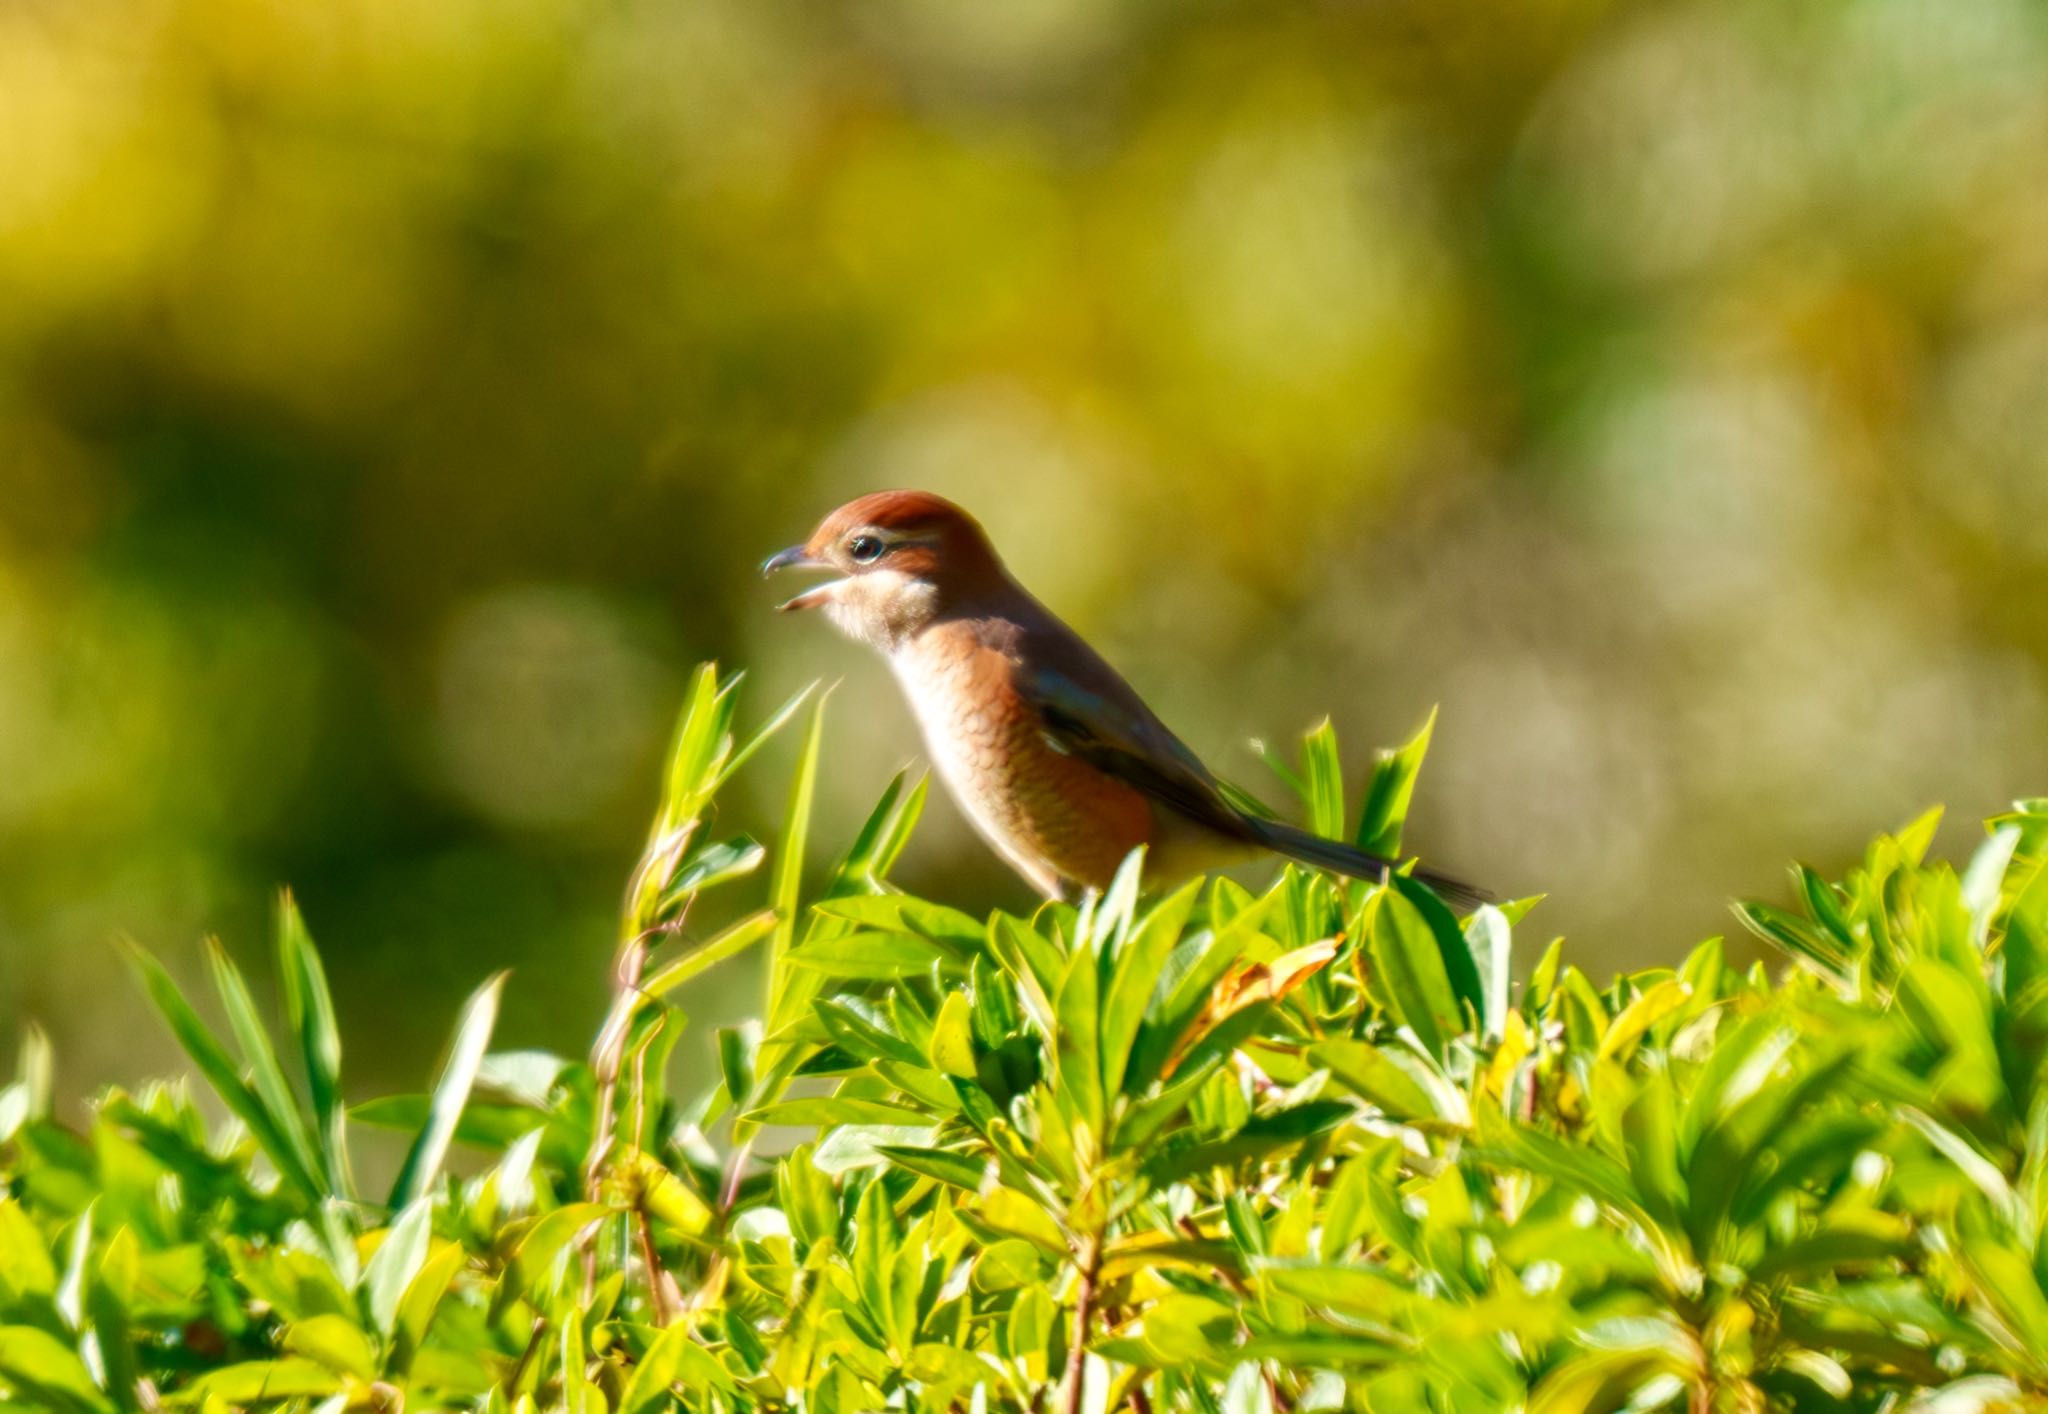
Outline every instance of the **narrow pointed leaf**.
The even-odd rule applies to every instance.
[[[472,994],[461,1013],[441,1075],[431,1095],[427,1118],[405,1158],[391,1193],[389,1205],[393,1210],[404,1208],[426,1191],[438,1175],[486,1051],[495,1023],[500,995],[507,973],[498,973]]]

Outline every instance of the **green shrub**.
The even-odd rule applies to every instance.
[[[2048,802],[2000,816],[1962,875],[1925,859],[1933,817],[1880,840],[1841,885],[1799,869],[1800,913],[1748,904],[1741,917],[1796,963],[1781,978],[1728,966],[1720,941],[1602,988],[1548,948],[1514,987],[1510,943],[1528,902],[1485,907],[1461,922],[1412,880],[1371,887],[1289,867],[1257,894],[1225,879],[1146,897],[1135,857],[1105,897],[979,920],[885,881],[920,811],[924,785],[897,780],[812,898],[800,892],[822,704],[811,713],[776,847],[711,834],[716,791],[797,704],[742,742],[733,735],[735,691],[706,668],[693,683],[647,854],[628,892],[616,1005],[587,1060],[488,1050],[501,978],[475,993],[429,1091],[343,1107],[340,1046],[318,955],[287,898],[277,928],[284,1026],[273,1035],[224,952],[209,953],[225,1029],[210,1029],[152,960],[135,957],[140,979],[231,1122],[212,1128],[183,1080],[101,1097],[82,1131],[53,1118],[48,1058],[34,1042],[0,1104],[0,1385],[14,1406],[86,1411],[167,1408],[697,1410],[1196,1410],[1968,1409],[2048,1406],[2048,881]],[[720,1034],[718,1075],[682,1094],[667,1085],[680,983],[754,945],[770,951],[761,1024]],[[1360,829],[1393,844],[1422,752],[1419,741],[1376,766]],[[413,1136],[392,1192],[364,1193],[350,1171],[350,1126],[366,1122]],[[1328,729],[1309,738],[1295,783],[1325,830],[1349,819]],[[752,888],[767,864],[761,908],[708,939],[686,930],[698,894]],[[460,1178],[445,1163],[455,1145],[483,1158]]]

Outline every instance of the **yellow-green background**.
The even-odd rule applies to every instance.
[[[421,1077],[461,991],[512,964],[503,1041],[575,1047],[596,1022],[619,885],[636,850],[683,671],[707,655],[753,668],[759,710],[810,675],[842,675],[822,790],[832,840],[916,746],[884,671],[814,623],[777,620],[751,567],[847,494],[896,483],[944,490],[978,511],[1028,582],[1095,640],[1220,770],[1259,783],[1244,742],[1335,716],[1354,762],[1444,705],[1411,841],[1499,893],[1551,892],[1539,915],[1598,968],[1661,960],[1725,921],[1728,894],[1778,892],[1788,853],[1838,868],[1867,833],[1946,800],[1955,850],[1975,817],[2048,780],[2048,6],[2025,0],[1114,3],[1109,0],[321,0],[28,0],[0,11],[0,1028],[37,1016],[57,1035],[67,1091],[167,1060],[109,941],[125,931],[191,971],[205,930],[254,953],[273,883],[295,882],[333,969],[359,1089]],[[972,908],[1028,899],[942,807],[911,849],[904,880]],[[722,823],[764,826],[786,749]]]

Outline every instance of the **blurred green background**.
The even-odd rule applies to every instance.
[[[420,1079],[462,994],[492,967],[516,966],[500,1041],[580,1048],[598,1020],[620,886],[638,848],[683,673],[707,656],[751,668],[757,713],[812,675],[845,676],[827,738],[826,840],[837,839],[917,745],[885,670],[814,622],[779,620],[752,567],[849,494],[891,484],[936,488],[976,510],[1025,580],[1099,644],[1219,770],[1263,786],[1245,738],[1285,739],[1330,712],[1354,762],[1444,704],[1410,842],[1501,894],[1549,890],[1541,913],[1596,969],[1655,961],[1726,925],[1730,893],[1778,894],[1788,853],[1836,868],[1868,833],[1945,800],[1951,848],[2007,797],[2048,787],[2048,9],[2034,0],[1144,4],[1099,0],[428,0],[27,0],[0,11],[0,1026],[37,1016],[55,1032],[67,1092],[169,1063],[110,942],[127,932],[190,971],[207,930],[256,955],[275,882],[293,882],[331,961],[359,1088]],[[1029,899],[941,803],[913,845],[902,879],[973,909]],[[721,824],[768,829],[790,750],[784,742]]]

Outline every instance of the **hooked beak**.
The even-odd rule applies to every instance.
[[[796,545],[778,552],[766,559],[761,566],[764,577],[789,568],[814,571],[830,571],[834,566],[812,555],[804,545]],[[777,609],[785,612],[812,608],[824,603],[845,580],[841,579],[817,586],[780,604]]]

